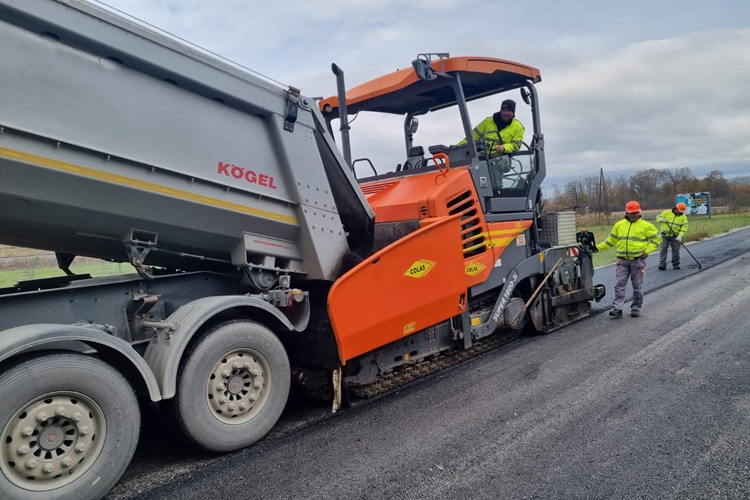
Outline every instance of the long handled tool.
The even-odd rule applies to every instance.
[[[525,304],[522,310],[513,322],[508,326],[511,328],[515,328],[517,324],[525,315],[528,309],[544,285],[552,275],[563,259],[559,258],[538,286],[529,299]]]
[[[700,263],[688,249],[684,243],[680,240],[680,243],[687,252],[695,261],[698,266],[700,270],[702,270],[702,266]]]

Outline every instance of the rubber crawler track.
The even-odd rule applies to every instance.
[[[383,393],[417,379],[457,364],[491,350],[510,343],[520,338],[521,332],[512,331],[495,334],[475,342],[466,350],[447,350],[440,353],[422,358],[411,364],[384,371],[373,383],[349,387],[350,394],[363,398],[369,398]]]

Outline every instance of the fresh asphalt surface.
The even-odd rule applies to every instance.
[[[646,296],[641,318],[613,319],[601,313],[547,336],[530,337],[370,400],[361,401],[333,416],[322,406],[292,403],[273,432],[250,449],[219,457],[193,451],[152,414],[144,414],[144,433],[134,462],[108,499],[329,498],[750,498],[750,313],[750,228],[711,240],[687,246],[704,267],[702,272],[683,248],[681,270],[657,271],[658,255],[649,256],[645,286]],[[610,308],[615,280],[611,265],[598,270],[594,282],[606,284],[608,295],[593,311],[598,314]]]
[[[671,264],[671,249],[667,259],[667,270],[663,271],[658,270],[659,258],[659,250],[648,256],[644,289],[645,293],[652,292],[700,271],[698,261],[704,270],[750,251],[750,228],[744,228],[728,234],[699,242],[691,242],[682,247],[680,253],[680,270],[673,270]],[[592,310],[594,314],[611,309],[611,303],[614,296],[615,274],[613,264],[596,270],[593,282],[604,284],[607,290],[607,296],[599,303],[592,303]],[[627,301],[631,300],[631,284],[627,285],[628,294]],[[644,314],[649,307],[648,299],[644,301]],[[614,249],[609,249],[609,254],[614,256]],[[626,302],[626,313],[629,306]],[[694,256],[692,258],[688,251]]]

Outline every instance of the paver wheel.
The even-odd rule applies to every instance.
[[[291,377],[289,363],[284,347],[271,330],[257,323],[249,321],[233,321],[222,324],[205,333],[187,354],[180,371],[175,406],[178,422],[187,436],[199,446],[209,451],[224,452],[240,449],[260,440],[275,425],[287,402]]]
[[[3,500],[30,499],[80,500],[102,498],[123,474],[135,451],[140,427],[140,414],[137,399],[130,385],[118,371],[98,359],[78,354],[61,353],[44,355],[24,360],[0,374],[0,427],[2,431],[0,449],[0,496]]]

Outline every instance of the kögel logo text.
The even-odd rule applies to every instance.
[[[218,164],[218,173],[237,179],[242,179],[251,184],[255,184],[273,189],[277,189],[277,187],[274,183],[274,177],[264,174],[258,174],[253,170],[219,161]]]

